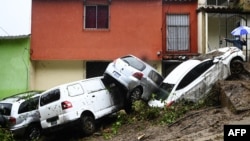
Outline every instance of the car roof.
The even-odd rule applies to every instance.
[[[24,91],[26,92],[22,92],[17,94],[12,95],[8,97],[3,98],[0,102],[3,103],[11,103],[23,100],[29,97],[32,97],[40,94],[42,91]]]
[[[70,82],[57,85],[58,86],[50,87],[52,88],[45,90],[47,91],[42,92],[41,95],[48,93],[50,91],[62,88],[67,86],[70,85],[83,82],[94,80],[100,79],[100,80],[104,78],[104,76],[97,76],[95,77],[94,77],[83,79]]]
[[[193,68],[202,62],[199,60],[188,60],[186,61],[185,61],[180,64],[170,72],[168,76],[163,80],[164,83],[175,84],[186,74]]]

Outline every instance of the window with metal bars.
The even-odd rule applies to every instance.
[[[185,14],[168,14],[166,18],[167,27],[165,28],[167,29],[166,34],[166,51],[187,51],[189,50],[190,42],[190,28],[189,15]]]
[[[109,27],[109,6],[107,5],[86,5],[85,8],[84,21],[85,25],[84,28],[87,29],[108,29]]]

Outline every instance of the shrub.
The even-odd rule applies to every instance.
[[[13,134],[9,131],[3,128],[0,128],[0,137],[1,141],[14,141],[14,139]]]

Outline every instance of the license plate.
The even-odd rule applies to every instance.
[[[52,126],[57,124],[57,121],[54,121],[52,122],[51,123]]]
[[[115,77],[119,78],[120,76],[121,75],[117,72],[115,71],[113,72]]]

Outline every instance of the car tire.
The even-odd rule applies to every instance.
[[[135,103],[133,102],[137,101],[141,99],[142,91],[142,89],[138,87],[135,88],[130,92],[129,97],[129,101],[131,101],[131,103]]]
[[[88,115],[82,115],[81,118],[81,128],[84,134],[89,135],[93,134],[95,131],[95,127],[96,129],[95,125],[95,121],[93,117],[94,116]]]
[[[33,125],[29,125],[26,130],[25,133],[25,138],[30,141],[34,141],[39,139],[41,135],[41,131],[42,131],[40,126],[35,124],[31,124]]]
[[[241,73],[244,69],[244,68],[243,64],[241,60],[232,60],[230,64],[230,68],[231,74],[237,74]]]

